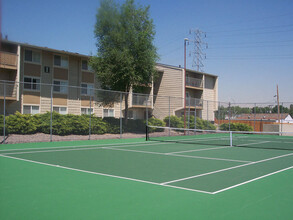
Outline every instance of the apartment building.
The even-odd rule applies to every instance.
[[[5,96],[6,114],[13,114],[17,111],[30,114],[43,113],[51,110],[51,103],[52,101],[53,110],[62,114],[86,114],[93,113],[100,117],[119,117],[123,113],[125,108],[124,101],[124,96],[114,92],[104,92],[94,91],[94,88],[99,88],[99,84],[96,79],[95,74],[88,65],[89,57],[81,54],[58,50],[5,40],[1,41],[0,58],[0,114],[3,114],[4,94]],[[177,98],[172,98],[170,107],[172,114],[180,116],[184,110],[184,69],[161,64],[157,64],[158,76],[150,85],[142,85],[139,91],[144,91],[144,95],[138,94],[135,88],[131,89],[128,100],[129,114],[129,118],[138,119],[145,119],[147,114],[162,119],[169,115],[169,96]],[[186,74],[186,96],[190,97],[185,104],[189,106],[192,111],[196,110],[197,116],[207,118],[207,114],[216,110],[218,105],[209,103],[205,108],[203,99],[213,100],[217,101],[217,87],[218,85],[217,76],[209,74],[188,70]],[[109,100],[116,100],[107,104],[101,102],[101,96],[105,97]]]
[[[154,92],[155,96],[154,109],[153,113],[159,118],[163,118],[171,112],[171,115],[181,116],[187,111],[191,112],[191,114],[206,120],[214,121],[214,113],[218,108],[218,76],[187,69],[186,72],[186,82],[183,76],[185,76],[183,68],[161,64],[157,64],[158,74],[158,78],[154,84]],[[184,96],[184,92],[186,92],[186,96]]]

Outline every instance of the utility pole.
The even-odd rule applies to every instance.
[[[279,96],[278,83],[277,86],[277,98],[278,112],[278,123],[280,123],[280,109],[279,100]]]
[[[186,45],[189,40],[188,38],[184,38],[184,128],[186,128]],[[184,135],[186,134],[184,129]]]
[[[206,59],[206,53],[204,53],[204,50],[208,48],[208,44],[202,39],[206,38],[206,32],[204,32],[198,29],[191,29],[189,33],[189,34],[193,34],[193,40],[189,41],[192,42],[194,46],[193,49],[192,53],[193,57],[193,61],[192,66],[196,68],[194,69],[201,72],[203,72],[203,66],[204,68],[203,60]]]

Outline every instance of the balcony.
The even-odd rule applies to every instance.
[[[186,108],[189,108],[190,105],[190,108],[202,109],[203,107],[203,101],[202,99],[192,98],[187,97],[186,100]]]
[[[0,83],[0,100],[4,100],[4,96],[5,96],[5,100],[9,100],[16,101],[17,99],[17,89],[18,85],[15,83],[4,83],[3,81],[1,82]]]
[[[144,108],[149,107],[147,108],[152,108],[152,96],[146,95],[142,95],[132,94],[132,107],[137,107]]]
[[[196,89],[201,89],[202,91],[203,87],[203,81],[200,79],[192,77],[186,77],[186,86],[187,88]]]
[[[0,68],[11,69],[16,70],[17,68],[17,59],[18,55],[17,54],[1,51],[0,52]]]

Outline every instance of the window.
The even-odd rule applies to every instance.
[[[91,108],[81,108],[81,114],[85,114],[90,115],[88,114],[93,114],[93,109]]]
[[[33,51],[31,50],[27,50],[26,48],[25,53],[25,61],[37,63],[40,63],[40,59],[41,55],[40,52]]]
[[[82,60],[82,70],[86,70],[93,71],[91,67],[91,66],[88,65],[88,61],[86,60]]]
[[[54,92],[63,93],[67,93],[68,91],[68,82],[66,81],[54,80]]]
[[[63,68],[68,68],[68,57],[58,55],[54,55],[54,65],[56,66],[65,67]]]
[[[67,114],[67,107],[53,107],[53,111],[54,111],[61,114]]]
[[[84,95],[93,95],[94,93],[94,89],[93,91],[94,85],[92,84],[88,84],[82,83],[84,84],[81,84],[82,89],[81,90],[81,94]]]
[[[114,109],[103,109],[103,117],[114,117]]]
[[[39,108],[39,106],[34,106],[24,105],[23,108],[23,114],[36,114],[40,113]]]
[[[39,91],[40,89],[40,79],[31,77],[24,77],[24,89],[29,90],[34,90]]]

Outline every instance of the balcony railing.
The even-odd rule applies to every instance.
[[[4,68],[15,69],[17,68],[17,54],[5,52],[4,51],[0,51],[0,66]]]
[[[186,100],[186,107],[203,107],[203,101],[202,99],[192,98],[187,97]]]
[[[10,100],[16,100],[17,96],[17,86],[19,86],[15,83],[6,82],[0,81],[0,99],[4,99],[4,95],[5,97],[5,99]]]
[[[186,86],[196,87],[203,88],[203,84],[201,79],[190,77],[186,77]]]
[[[132,94],[132,105],[139,106],[151,106],[152,104],[151,100],[151,96],[143,95]]]

